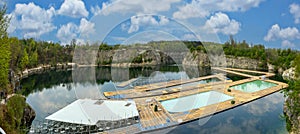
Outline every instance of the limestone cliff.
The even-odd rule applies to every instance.
[[[263,63],[257,60],[244,57],[225,56],[224,55],[220,56],[220,55],[213,56],[209,56],[205,53],[201,52],[196,52],[198,53],[189,54],[184,58],[183,63],[185,65],[199,66],[203,67],[208,66],[215,66],[230,67],[237,68],[256,69],[266,69],[261,67]]]
[[[290,131],[290,133],[295,134],[299,134],[300,132],[300,113],[298,107],[299,109],[300,99],[299,101],[300,96],[299,92],[293,91],[288,92],[293,95],[289,95],[286,99],[284,107],[284,111],[286,119],[287,127]],[[284,71],[283,70],[282,76],[285,80],[294,81],[298,79],[295,74],[295,68],[293,67],[288,69]]]

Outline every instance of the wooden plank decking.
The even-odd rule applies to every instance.
[[[265,72],[246,70],[241,69],[221,68],[214,68],[214,69],[243,76],[248,77],[248,78],[242,80],[231,82],[233,81],[226,81],[216,82],[204,84],[200,84],[196,86],[190,87],[186,87],[183,89],[174,89],[176,92],[167,93],[162,91],[161,94],[152,95],[157,91],[151,91],[161,87],[162,83],[154,84],[149,89],[149,85],[141,86],[137,87],[132,90],[126,91],[128,96],[129,98],[138,95],[144,95],[144,97],[140,97],[133,99],[136,103],[137,107],[140,117],[140,124],[142,128],[137,129],[132,127],[132,129],[137,132],[142,132],[149,131],[149,129],[141,129],[151,127],[160,126],[168,123],[167,121],[171,122],[171,124],[175,125],[211,115],[215,113],[221,112],[244,104],[263,97],[288,87],[288,84],[272,80],[266,79],[263,78],[274,76],[274,74]],[[194,109],[188,111],[183,113],[170,113],[162,106],[160,102],[162,101],[200,93],[207,92],[208,91],[216,91],[233,97],[233,99],[218,103]],[[241,84],[248,82],[259,80],[270,82],[277,84],[277,85],[266,89],[254,92],[243,92],[238,90],[232,89],[228,92],[228,87]],[[201,80],[216,77],[220,79],[224,79],[224,75],[218,74],[184,81],[173,81],[168,83],[167,86],[172,86]],[[262,74],[265,77],[259,76],[254,76],[246,74],[240,72],[248,72]],[[160,110],[158,111],[154,111],[154,106],[157,105]],[[121,131],[113,131],[116,133],[125,133]],[[110,92],[108,95],[121,93],[116,93]],[[151,95],[153,96],[145,96],[145,94]],[[148,89],[152,92],[147,92]],[[121,91],[123,94],[125,91]],[[234,104],[231,102],[234,101]]]

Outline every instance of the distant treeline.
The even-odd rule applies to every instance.
[[[269,63],[273,65],[278,68],[286,69],[292,67],[292,60],[297,56],[298,52],[297,50],[285,49],[265,48],[264,45],[259,44],[257,45],[250,45],[245,41],[241,42],[237,42],[230,37],[230,40],[222,44],[210,42],[188,41],[154,41],[144,44],[134,44],[132,45],[140,46],[144,45],[146,46],[150,46],[155,49],[156,48],[161,50],[170,51],[181,51],[187,48],[192,52],[201,52],[206,53],[207,46],[222,46],[225,55],[228,55],[238,57],[246,57],[262,61],[264,63]],[[33,39],[25,39],[9,38],[11,53],[10,69],[14,71],[21,71],[27,68],[31,68],[36,67],[40,65],[52,65],[54,66],[58,63],[63,63],[72,62],[73,55],[75,47],[89,47],[89,44],[85,45],[76,46],[76,40],[72,40],[71,43],[64,46],[58,43],[47,42],[41,41],[37,41]],[[99,47],[99,52],[104,51],[114,50],[129,47],[122,45],[109,45],[103,42]],[[177,45],[183,43],[185,48],[177,47],[182,45]],[[138,63],[140,61],[135,61]]]

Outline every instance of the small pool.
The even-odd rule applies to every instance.
[[[205,92],[192,95],[169,100],[161,101],[162,106],[169,112],[171,113],[184,112],[194,109],[222,102],[232,99],[233,99],[233,97],[216,91],[207,91],[209,92]]]
[[[229,87],[236,90],[239,90],[245,92],[254,92],[266,89],[272,87],[277,86],[277,84],[273,83],[260,80],[257,80],[253,81],[241,84],[239,85]]]

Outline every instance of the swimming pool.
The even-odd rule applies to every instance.
[[[207,91],[209,92],[205,92],[187,96],[182,97],[168,100],[162,101],[161,102],[162,106],[169,112],[172,113],[181,112],[185,112],[194,109],[222,102],[232,99],[233,99],[233,97],[216,91]]]
[[[260,80],[256,80],[254,81],[253,81],[245,83],[239,85],[231,86],[230,88],[237,90],[239,90],[245,92],[249,92],[249,93],[258,91],[266,89],[277,85],[278,84],[273,83]]]

